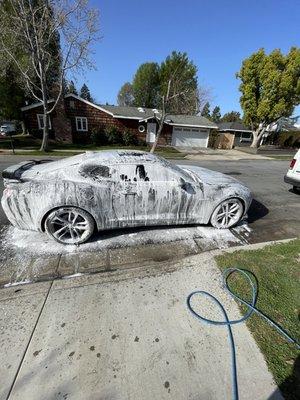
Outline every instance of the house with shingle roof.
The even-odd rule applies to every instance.
[[[150,144],[155,141],[158,128],[157,120],[160,116],[160,110],[141,107],[130,107],[107,105],[99,105],[88,101],[74,94],[68,94],[60,100],[50,117],[50,138],[67,143],[87,143],[90,139],[91,133],[98,130],[104,132],[106,127],[113,127],[117,128],[121,135],[127,131],[132,132],[141,142],[145,142]],[[169,145],[183,147],[207,147],[210,131],[218,128],[216,124],[201,116],[193,115],[167,115],[165,122],[159,141],[159,145]],[[43,126],[42,103],[36,103],[22,108],[23,117],[25,125],[29,133],[36,135],[42,133]]]
[[[237,121],[233,121],[235,122],[222,122],[218,123],[219,131],[220,134],[225,133],[235,134],[233,146],[246,146],[251,144],[252,143],[253,135],[252,130],[241,122]]]

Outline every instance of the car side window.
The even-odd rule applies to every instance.
[[[147,174],[147,168],[145,164],[117,164],[114,169],[114,173],[112,174],[112,178],[114,181],[121,182],[139,182],[143,181],[145,182],[149,181],[149,178]]]
[[[105,165],[93,164],[87,164],[80,166],[78,171],[80,175],[86,178],[89,178],[95,181],[98,181],[110,179],[112,175],[113,170],[112,172],[111,168]]]
[[[170,169],[165,166],[158,163],[145,163],[141,164],[120,164],[116,166],[116,176],[112,179],[122,182],[161,182],[174,181],[178,182],[180,178],[180,174]]]

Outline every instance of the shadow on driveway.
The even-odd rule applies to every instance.
[[[253,199],[250,207],[248,211],[248,223],[250,223],[250,224],[258,220],[263,218],[269,213],[269,209],[263,204],[257,200],[255,199]]]

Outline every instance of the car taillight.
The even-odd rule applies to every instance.
[[[290,167],[288,168],[293,169],[294,166],[296,162],[296,159],[293,159],[290,164]]]

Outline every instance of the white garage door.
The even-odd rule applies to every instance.
[[[208,144],[209,130],[202,129],[198,128],[185,128],[173,127],[172,140],[172,145],[180,147],[207,147]]]

